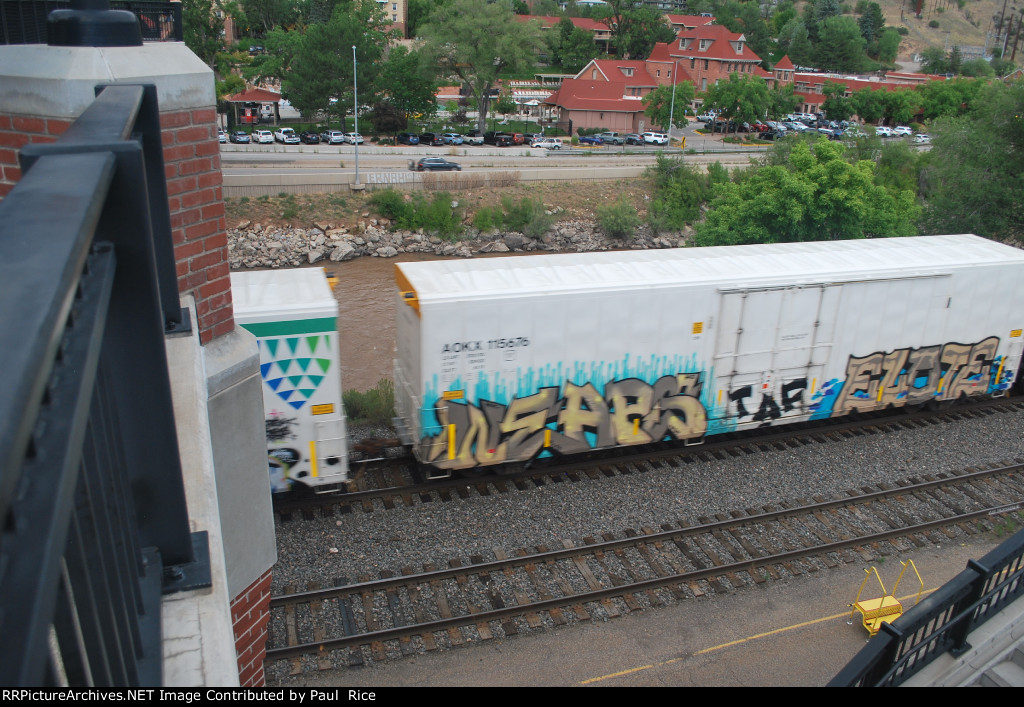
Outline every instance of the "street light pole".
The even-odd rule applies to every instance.
[[[359,146],[358,115],[358,100],[357,73],[356,44],[352,46],[353,58],[353,72],[354,94],[354,111],[355,131],[356,137],[353,141],[355,149],[355,178],[354,187],[358,188],[360,184],[359,179],[359,167],[358,154]]]
[[[670,119],[668,129],[669,143],[669,147],[671,147],[671,132],[673,127],[674,117],[674,107],[676,90],[677,78],[676,74],[678,67],[678,60],[676,60],[673,65],[672,86],[672,96],[670,110]]]

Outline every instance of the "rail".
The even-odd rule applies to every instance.
[[[828,685],[836,687],[898,686],[925,667],[934,659],[949,651],[956,657],[970,648],[967,639],[970,633],[995,616],[1004,607],[1024,595],[1024,531],[1020,531],[977,562],[971,559],[966,570],[908,611],[892,624],[884,624],[879,632]]]
[[[24,145],[20,155],[22,178],[0,204],[0,368],[6,374],[0,390],[0,632],[0,684],[7,686],[150,686],[162,683],[160,595],[211,585],[206,533],[190,533],[165,350],[165,335],[190,330],[178,299],[155,86],[118,85],[100,88],[97,98],[56,143]]]
[[[47,44],[47,18],[52,10],[72,8],[72,0],[0,0],[0,44]],[[131,11],[138,19],[143,41],[183,41],[182,3],[163,0],[110,0],[110,9]]]

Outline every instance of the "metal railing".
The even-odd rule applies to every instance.
[[[1024,531],[1020,531],[979,561],[969,560],[967,569],[904,614],[892,624],[883,624],[879,632],[828,685],[839,687],[898,686],[924,668],[934,659],[948,651],[957,657],[970,648],[967,639],[970,633],[1000,612],[1002,608],[1024,595]]]
[[[52,10],[72,8],[72,0],[0,0],[0,44],[47,44],[47,18]],[[137,16],[143,41],[183,41],[182,3],[154,0],[110,0],[110,9],[130,11]]]
[[[7,686],[73,685],[90,686],[158,685],[162,680],[160,595],[211,584],[206,533],[191,533],[185,501],[164,340],[166,333],[189,330],[178,299],[155,86],[102,87],[95,101],[56,143],[24,145],[19,158],[23,176],[0,204],[0,384],[0,659],[0,684]]]

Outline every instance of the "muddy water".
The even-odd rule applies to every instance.
[[[311,267],[324,267],[328,272],[337,276],[338,281],[334,291],[339,304],[338,326],[341,344],[342,385],[344,389],[366,390],[375,386],[381,378],[392,378],[395,342],[395,290],[394,263],[448,259],[442,257],[419,253],[410,253],[391,258],[364,257],[341,263],[319,263]],[[481,255],[475,257],[496,257]]]

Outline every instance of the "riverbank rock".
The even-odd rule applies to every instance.
[[[531,252],[590,252],[632,249],[638,250],[683,247],[692,239],[692,229],[676,233],[653,233],[648,225],[639,226],[631,239],[608,238],[594,221],[582,220],[559,221],[538,240],[520,233],[491,230],[482,233],[470,227],[458,241],[450,241],[420,231],[387,230],[388,222],[379,218],[375,224],[372,219],[357,233],[349,233],[347,228],[334,228],[332,224],[316,224],[310,229],[267,226],[241,221],[236,228],[228,230],[228,256],[231,269],[294,267],[327,259],[336,263],[364,256],[390,258],[402,253],[425,253],[453,257],[471,257],[475,254]]]

